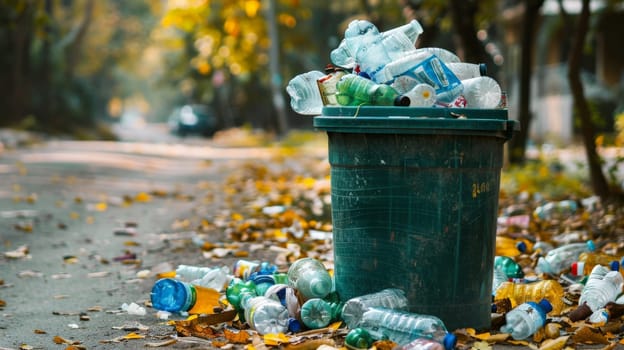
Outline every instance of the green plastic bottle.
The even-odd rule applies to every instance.
[[[395,89],[388,85],[384,84],[378,84],[367,78],[353,74],[345,74],[336,84],[337,93],[336,97],[339,104],[345,106],[375,105],[378,106],[409,106],[410,100],[408,97],[400,95]]]

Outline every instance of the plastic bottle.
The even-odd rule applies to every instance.
[[[410,102],[409,98],[399,95],[397,91],[390,86],[385,84],[377,84],[371,80],[354,74],[347,74],[342,77],[336,85],[337,91],[337,100],[340,105],[347,106],[373,105],[386,106],[407,106]]]
[[[422,48],[419,48],[414,51],[417,56],[419,54],[434,55],[440,59],[445,63],[457,63],[461,62],[460,58],[454,53],[446,49],[441,48],[437,47],[426,47]]]
[[[316,115],[322,112],[323,103],[319,89],[317,84],[317,80],[325,76],[322,72],[315,70],[300,74],[291,79],[287,85],[286,90],[291,99],[291,108],[297,113],[305,115]]]
[[[250,297],[257,296],[255,283],[252,281],[245,281],[239,278],[234,278],[230,283],[226,289],[226,297],[229,303],[237,310],[242,310],[242,302],[245,297],[252,296]]]
[[[616,319],[624,315],[624,305],[613,302],[608,302],[604,307],[597,310],[592,313],[589,317],[589,322],[595,324],[603,324],[608,322],[609,320]]]
[[[599,265],[603,265],[608,266],[615,271],[619,271],[620,267],[620,261],[623,257],[619,257],[609,254],[597,252],[584,252],[579,255],[578,261],[574,262],[571,266],[571,274],[575,276],[582,276],[589,275],[594,266]]]
[[[530,215],[526,214],[520,214],[518,215],[512,215],[508,216],[504,215],[497,218],[497,225],[505,227],[513,227],[521,229],[527,229],[530,224]]]
[[[503,269],[495,266],[493,272],[492,294],[494,296],[499,287],[505,282],[509,282],[509,279]]]
[[[463,80],[484,76],[487,74],[487,67],[484,63],[478,64],[469,63],[461,62],[452,62],[450,63],[446,63],[447,67],[456,75],[458,79]]]
[[[326,74],[325,76],[317,80],[318,85],[322,101],[325,106],[335,106],[339,104],[336,98],[337,88],[336,90],[336,85],[342,76],[346,74],[346,71],[332,65],[328,65],[325,70]]]
[[[289,325],[289,318],[288,310],[279,302],[270,298],[262,296],[258,296],[246,299],[243,306],[245,319],[251,328],[255,330],[262,335],[270,333],[283,333],[288,331]]]
[[[538,330],[543,327],[546,321],[546,316],[552,309],[550,302],[543,298],[539,303],[531,302],[527,302],[519,305],[510,311],[505,316],[506,324],[501,327],[499,331],[506,333],[510,333],[513,338],[517,340],[525,339],[531,336]]]
[[[345,345],[350,349],[369,349],[372,345],[374,341],[370,334],[365,330],[361,328],[356,328],[350,330],[345,338]]]
[[[176,277],[181,280],[186,281],[190,281],[191,284],[214,289],[218,291],[222,291],[224,287],[228,282],[230,278],[229,272],[230,272],[229,268],[226,266],[212,268],[208,267],[202,267],[186,265],[179,265],[176,270]]]
[[[511,301],[513,307],[529,301],[536,302],[542,299],[546,299],[551,303],[553,314],[557,315],[560,314],[564,306],[563,300],[564,290],[563,286],[556,280],[540,280],[540,281],[528,283],[523,283],[505,282],[500,285],[495,294],[494,299],[497,300],[501,300],[507,298]]]
[[[357,327],[366,330],[375,339],[388,339],[402,346],[418,338],[427,338],[432,339],[444,344],[445,349],[454,349],[457,340],[454,334],[448,332],[443,322],[437,316],[419,314],[390,309],[376,308],[372,308],[365,312]]]
[[[381,33],[372,23],[364,20],[354,20],[348,25],[344,38],[336,49],[332,50],[330,57],[332,63],[340,67],[351,69],[356,66],[355,56],[360,46],[365,45],[369,42],[374,39],[376,35],[381,35],[383,41],[383,38],[395,35],[398,31],[404,34],[409,38],[413,48],[419,36],[423,31],[422,27],[418,21],[413,20],[406,24]]]
[[[172,312],[187,312],[190,314],[213,314],[215,308],[220,306],[219,302],[220,294],[217,290],[193,285],[189,283],[170,278],[163,278],[156,281],[151,290],[150,296],[153,307],[158,310]]]
[[[463,86],[462,96],[466,99],[466,108],[475,108],[492,109],[497,107],[501,98],[501,88],[497,81],[490,77],[484,76],[478,76],[478,77],[462,80],[460,81]]]
[[[338,319],[340,316],[340,309],[341,305],[338,303],[331,303],[325,300],[318,298],[313,298],[308,300],[301,306],[300,315],[301,320],[309,329],[317,329],[325,327],[331,322]]]
[[[578,205],[576,201],[572,200],[563,200],[556,202],[549,202],[543,205],[539,206],[534,210],[533,214],[535,218],[541,220],[564,219],[569,217],[575,214],[578,209]]]
[[[494,268],[502,270],[508,278],[524,278],[524,273],[522,267],[515,261],[511,258],[506,256],[495,256],[494,263]]]
[[[358,48],[355,58],[358,65],[359,74],[369,78],[374,81],[380,83],[384,83],[377,80],[376,74],[386,65],[392,61],[401,57],[407,52],[414,51],[414,46],[410,39],[402,32],[398,31],[390,35],[383,38],[380,34],[377,39],[373,40],[369,43]]]
[[[529,248],[526,240],[515,239],[510,237],[497,235],[495,244],[496,242],[495,254],[498,256],[516,257],[517,256],[529,252]]]
[[[351,298],[345,302],[341,312],[342,318],[348,328],[355,328],[361,319],[364,313],[371,308],[375,307],[407,311],[408,309],[408,300],[405,292],[400,289],[394,288],[389,288],[377,292]]]
[[[593,312],[603,307],[609,302],[615,301],[618,296],[622,291],[622,288],[624,284],[624,279],[618,271],[611,271],[607,268],[601,265],[596,265],[592,271],[582,291],[578,302],[580,307],[586,305]],[[605,271],[609,271],[606,274],[602,275]]]
[[[322,263],[314,258],[307,257],[295,261],[290,267],[288,271],[288,281],[290,286],[296,289],[303,298],[305,300],[312,298],[323,298],[331,292],[333,284],[332,278]]]
[[[431,85],[425,84],[418,84],[404,94],[410,101],[409,107],[430,107],[434,105],[436,100],[436,94],[435,90]]]
[[[250,280],[253,281],[256,287],[256,293],[261,296],[264,295],[268,288],[275,284],[275,281],[272,275],[258,274],[256,274],[252,276]]]
[[[595,251],[595,246],[593,240],[589,240],[583,243],[572,243],[561,246],[551,250],[543,257],[539,257],[536,268],[536,272],[557,275],[569,269],[572,263],[578,260],[581,253]]]

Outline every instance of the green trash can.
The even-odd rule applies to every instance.
[[[327,132],[331,182],[331,198],[333,229],[334,271],[336,289],[342,301],[393,286],[403,289],[408,296],[410,312],[433,315],[442,319],[449,330],[466,327],[485,329],[490,327],[493,264],[501,169],[503,163],[504,143],[512,137],[517,123],[508,119],[506,110],[390,107],[363,106],[359,107],[325,107],[321,115],[314,118],[314,128]]]

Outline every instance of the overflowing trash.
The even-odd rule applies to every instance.
[[[331,64],[327,66],[324,72],[314,70],[300,74],[291,79],[286,89],[291,99],[291,107],[297,113],[307,115],[317,115],[321,113],[324,106],[360,106],[364,105],[383,106],[472,108],[486,109],[505,108],[506,97],[497,81],[487,75],[486,64],[462,62],[457,55],[446,49],[434,47],[416,48],[416,43],[423,30],[419,22],[414,20],[404,25],[382,32],[371,22],[364,20],[353,20],[345,31],[343,40],[330,54]]]

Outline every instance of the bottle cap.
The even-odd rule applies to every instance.
[[[590,308],[586,303],[584,303],[578,307],[574,310],[569,313],[568,316],[572,322],[583,320],[590,316],[593,312]]]
[[[150,295],[153,307],[158,310],[172,312],[188,311],[195,302],[195,295],[190,285],[174,279],[168,278],[164,278],[157,281],[152,288],[151,294]]]
[[[516,244],[517,249],[522,253],[525,253],[527,250],[527,246],[525,242],[523,241],[521,241]]]
[[[394,104],[396,106],[409,106],[411,102],[409,97],[405,96],[406,95],[403,95],[399,96],[395,99]]]
[[[487,65],[483,63],[479,64],[479,71],[481,76],[486,76],[487,74]]]
[[[584,275],[584,271],[585,263],[580,261],[579,261],[571,264],[571,271],[572,275],[577,276],[582,276]]]
[[[545,299],[540,300],[538,304],[541,307],[545,314],[547,314],[552,311],[552,306],[548,299],[543,298]]]
[[[450,350],[455,348],[457,341],[457,337],[452,333],[447,333],[444,338],[443,340],[443,344],[445,348],[445,349]]]
[[[289,331],[294,332],[292,333],[297,333],[301,331],[301,325],[300,321],[295,318],[291,317],[288,321],[288,327]]]
[[[309,291],[314,295],[306,296],[309,297],[313,297],[324,298],[330,292],[332,287],[330,283],[326,283],[328,282],[324,279],[320,278],[314,278],[309,281]]]
[[[612,271],[619,271],[620,267],[620,263],[616,260],[610,263],[610,267]]]
[[[594,240],[588,240],[587,243],[588,250],[592,252],[595,251],[595,245],[593,241]]]

